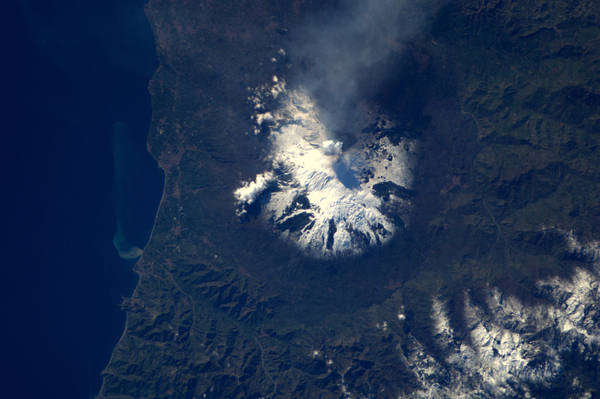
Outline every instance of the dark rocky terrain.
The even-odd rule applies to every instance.
[[[263,166],[264,144],[252,134],[247,88],[259,86],[276,74],[294,80],[296,66],[286,56],[279,62],[270,62],[280,48],[287,48],[289,36],[323,5],[316,1],[223,1],[151,0],[145,8],[155,34],[159,66],[149,86],[154,110],[148,148],[165,173],[165,188],[152,235],[136,268],[140,280],[132,296],[123,300],[128,322],[103,376],[100,398],[282,398],[401,397],[422,389],[423,379],[411,366],[416,341],[445,370],[455,367],[447,361],[448,349],[440,344],[432,309],[436,298],[445,303],[454,335],[467,342],[472,322],[465,309],[471,301],[486,311],[491,286],[529,306],[552,303],[560,309],[567,299],[554,303],[537,288],[540,280],[556,278],[568,280],[577,270],[589,270],[596,255],[568,247],[564,232],[573,231],[581,244],[600,239],[600,5],[595,1],[449,1],[435,10],[425,30],[393,51],[389,65],[396,69],[369,98],[374,107],[389,108],[422,143],[414,193],[415,210],[408,233],[387,246],[358,257],[326,262],[306,259],[254,219],[242,224],[235,214],[232,194],[240,180],[256,174]],[[527,392],[534,397],[596,397],[600,396],[598,343],[585,344],[585,352],[556,346],[562,360],[559,372],[540,383],[524,377],[519,386],[501,394],[485,387],[470,394],[476,397],[520,396]],[[451,371],[435,384],[453,384]],[[452,397],[452,392],[440,391],[440,397]],[[479,386],[475,375],[467,385]]]

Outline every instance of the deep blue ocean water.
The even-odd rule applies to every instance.
[[[21,0],[8,8],[9,24],[2,28],[9,42],[5,48],[5,76],[8,80],[5,90],[3,155],[5,220],[2,239],[4,256],[3,327],[4,343],[2,356],[9,370],[5,375],[16,397],[89,398],[97,394],[101,381],[100,374],[123,330],[125,315],[119,308],[122,297],[130,295],[137,279],[132,270],[133,262],[120,258],[112,242],[119,223],[130,245],[143,247],[149,235],[162,189],[162,174],[146,150],[146,137],[152,115],[147,85],[156,67],[153,38],[143,12],[143,0],[107,0],[102,2]]]

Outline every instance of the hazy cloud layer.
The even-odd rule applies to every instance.
[[[357,101],[371,88],[380,84],[392,72],[385,61],[393,52],[400,54],[405,43],[426,28],[428,19],[437,7],[440,1],[388,0],[342,0],[337,7],[325,11],[293,33],[290,55],[295,64],[303,66],[299,82],[319,101],[319,105],[328,112],[329,123],[336,123],[347,116],[348,107]]]

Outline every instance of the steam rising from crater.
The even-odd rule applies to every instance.
[[[403,53],[406,42],[425,29],[428,19],[441,1],[437,0],[416,1],[412,0],[341,0],[332,10],[325,7],[321,15],[312,15],[309,23],[291,29],[291,41],[288,53],[294,66],[301,66],[299,81],[307,93],[316,100],[320,108],[322,119],[326,125],[338,128],[346,125],[355,105],[371,94],[391,76],[399,71],[390,62],[390,56],[398,57]],[[343,137],[346,132],[342,129],[332,133]]]
[[[262,99],[277,96],[281,105],[278,109],[253,115],[257,125],[268,125],[268,135],[271,145],[271,152],[268,158],[270,168],[242,184],[234,193],[240,217],[252,209],[257,210],[280,234],[310,255],[317,257],[358,254],[370,247],[384,244],[407,223],[410,201],[402,196],[410,186],[412,178],[412,160],[417,143],[407,139],[393,145],[387,137],[364,133],[352,147],[345,149],[342,142],[334,139],[321,120],[319,111],[311,97],[303,89],[289,90],[280,79],[274,78],[273,82],[280,89],[266,86],[259,88],[251,99],[258,111],[263,110]],[[258,127],[254,133],[262,134]]]

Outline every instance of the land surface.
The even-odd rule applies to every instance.
[[[165,173],[165,187],[152,235],[136,268],[140,280],[132,296],[123,300],[128,322],[103,376],[101,398],[242,398],[277,397],[340,398],[350,392],[367,397],[387,398],[411,393],[420,382],[398,357],[415,336],[429,352],[443,359],[443,349],[436,346],[431,315],[432,297],[442,298],[450,306],[450,323],[456,331],[464,331],[464,291],[469,291],[477,302],[479,292],[493,286],[530,304],[544,300],[535,294],[535,281],[553,276],[569,277],[577,267],[589,267],[584,258],[568,254],[559,231],[574,231],[583,242],[600,238],[600,3],[595,1],[513,2],[498,0],[449,2],[437,9],[426,29],[392,53],[390,63],[396,69],[368,99],[375,106],[391,110],[422,143],[414,190],[415,209],[409,231],[386,246],[359,257],[330,261],[309,260],[280,240],[257,219],[242,223],[235,213],[232,194],[240,182],[264,170],[265,143],[254,136],[247,87],[257,87],[277,75],[294,79],[294,65],[287,59],[270,63],[280,48],[287,48],[289,35],[323,5],[316,1],[150,1],[145,9],[154,31],[159,66],[149,86],[154,114],[148,140],[149,150]],[[584,363],[566,352],[563,370],[549,385],[530,388],[542,397],[567,397],[582,388],[562,383],[575,375],[595,397],[600,395],[598,363]]]

